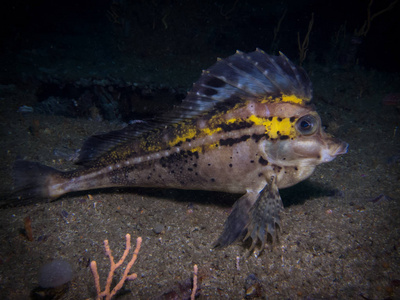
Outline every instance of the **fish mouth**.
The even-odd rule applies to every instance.
[[[329,162],[336,158],[339,154],[340,155],[347,153],[348,148],[349,144],[338,139],[332,139],[330,140],[331,144],[326,148],[321,151],[321,162]]]
[[[345,142],[341,141],[337,141],[340,143],[338,147],[334,152],[333,156],[336,156],[346,154],[348,150],[349,144]]]

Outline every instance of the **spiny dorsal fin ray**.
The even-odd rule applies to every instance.
[[[307,102],[311,100],[312,92],[311,83],[305,71],[300,67],[295,66],[286,56],[280,53],[280,56],[270,56],[258,48],[256,51],[248,53],[238,51],[233,55],[225,59],[221,59],[208,69],[204,71],[198,81],[194,84],[192,89],[179,107],[166,115],[173,123],[198,116],[213,109],[219,104],[226,102],[236,103],[240,101],[263,99],[273,95],[278,96],[283,94],[288,96],[293,95]]]
[[[276,90],[285,95],[293,95],[301,99],[308,101],[310,101],[312,96],[312,89],[311,82],[303,68],[294,65],[284,54],[280,52],[280,56],[269,56],[259,49],[257,50],[248,54],[248,58],[254,62],[267,80],[268,80],[273,84]],[[265,59],[267,55],[268,59]]]
[[[294,65],[281,52],[280,56],[271,56],[258,49],[248,54],[239,52],[223,60],[219,61],[207,70],[203,76],[195,83],[192,90],[182,104],[185,107],[187,101],[193,101],[200,95],[204,97],[208,97],[211,101],[206,107],[234,96],[238,96],[244,100],[251,98],[262,99],[266,96],[283,94],[295,96],[306,101],[311,99],[311,82],[303,69]]]
[[[257,48],[255,52],[245,53],[238,51],[233,55],[225,59],[218,59],[216,63],[208,69],[204,71],[180,106],[145,124],[129,126],[121,130],[91,137],[84,144],[79,159],[79,163],[85,164],[89,163],[105,153],[120,145],[136,139],[142,135],[156,129],[197,117],[219,107],[224,106],[228,107],[251,99],[256,101],[265,99],[269,96],[293,95],[307,102],[310,101],[312,92],[311,83],[305,71],[291,63],[281,52],[279,56],[271,56]]]

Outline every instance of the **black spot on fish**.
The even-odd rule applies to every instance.
[[[273,167],[273,171],[276,171],[278,174],[281,170],[283,168],[275,165],[274,165]]]
[[[220,126],[223,131],[226,132],[243,129],[252,127],[254,123],[250,121],[249,122],[245,121],[241,121],[239,122],[228,124],[221,124]]]
[[[269,117],[268,120],[271,121],[273,120],[273,117]]]
[[[281,136],[280,135],[280,140],[285,140],[289,139],[289,136],[285,135]]]
[[[205,81],[205,84],[212,87],[219,88],[225,86],[226,84],[225,82],[217,78],[213,77],[209,79],[210,80]]]
[[[294,170],[296,170],[297,172],[298,168],[297,165],[296,167],[295,165]]]
[[[237,95],[231,95],[230,97],[226,98],[225,98],[223,102],[219,102],[215,105],[215,109],[209,112],[209,115],[210,117],[215,116],[216,113],[221,112],[226,112],[228,111],[237,104],[240,103],[242,103],[242,98]]]
[[[278,122],[281,122],[282,120],[283,119],[279,117],[277,118]]]
[[[181,155],[177,153],[174,153],[168,156],[169,157],[164,157],[160,158],[160,164],[162,165],[166,165],[166,167],[171,166],[173,164],[175,164],[177,167],[178,165],[176,162],[181,160]]]
[[[221,146],[231,146],[237,143],[239,143],[248,140],[250,137],[250,135],[243,135],[243,136],[239,138],[235,138],[221,139],[220,142]]]
[[[218,93],[218,91],[214,89],[210,88],[204,88],[203,90],[202,88],[202,93],[207,96],[212,96]]]
[[[193,171],[193,169],[192,168],[188,168],[188,171]]]
[[[266,136],[265,134],[253,134],[251,137],[257,144],[262,138]]]
[[[293,116],[289,119],[292,124],[294,122],[296,118]]]
[[[250,163],[254,163],[254,160],[250,160]]]
[[[260,164],[265,166],[268,165],[268,161],[264,159],[264,158],[260,156],[259,161]]]
[[[213,178],[211,178],[211,182],[215,182],[215,179]]]
[[[194,162],[193,167],[195,167],[196,169],[197,165],[196,162],[195,164]]]
[[[234,166],[232,164],[228,164],[230,165],[228,166],[232,168]]]

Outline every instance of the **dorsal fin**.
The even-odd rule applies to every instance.
[[[255,51],[247,54],[239,51],[227,58],[218,60],[213,66],[203,72],[201,76],[183,101],[178,111],[182,111],[180,115],[175,115],[180,120],[187,118],[191,118],[213,109],[217,104],[231,101],[262,100],[269,96],[276,96],[281,95],[294,96],[307,102],[311,100],[312,92],[311,82],[303,69],[294,65],[284,54],[280,53],[280,56],[271,56],[259,49]]]
[[[218,59],[216,63],[204,72],[183,101],[181,105],[151,121],[132,125],[120,130],[91,137],[83,144],[78,163],[87,164],[119,145],[124,144],[137,138],[147,132],[169,125],[200,116],[211,111],[220,105],[231,105],[249,100],[262,101],[271,96],[275,97],[284,96],[294,96],[305,103],[311,101],[312,91],[311,83],[305,71],[291,63],[287,57],[281,53],[277,56],[271,56],[259,49],[248,54],[238,51],[233,55],[225,59]]]
[[[91,162],[110,150],[120,145],[135,139],[142,134],[148,131],[153,127],[146,122],[140,122],[128,126],[122,129],[113,131],[106,133],[97,134],[92,136],[85,140],[84,144],[80,150],[79,156],[77,164],[87,165]]]

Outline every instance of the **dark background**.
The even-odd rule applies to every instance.
[[[368,0],[332,1],[311,0],[307,1],[255,1],[206,1],[202,0],[184,1],[163,1],[159,0],[147,1],[106,1],[102,0],[68,1],[41,0],[33,1],[1,1],[1,51],[2,61],[12,59],[14,54],[18,62],[18,53],[27,49],[41,49],[46,43],[60,50],[57,54],[64,57],[84,55],[90,60],[94,56],[100,61],[114,60],[120,56],[138,55],[143,58],[154,57],[209,54],[230,55],[237,49],[244,51],[251,51],[258,47],[268,52],[281,51],[294,61],[298,58],[297,32],[303,41],[312,13],[314,13],[314,23],[310,37],[308,59],[324,64],[355,64],[384,71],[397,72],[400,65],[399,29],[400,25],[400,3],[396,4],[394,8],[377,17],[372,21],[370,29],[357,48],[356,57],[346,58],[347,53],[352,50],[351,39],[355,29],[360,29],[367,17]],[[373,3],[371,9],[372,15],[386,7],[393,1],[381,0]],[[273,45],[274,30],[285,10],[286,14],[277,35],[276,44]],[[346,26],[335,45],[335,36],[341,26]],[[44,51],[41,56],[56,55]]]

